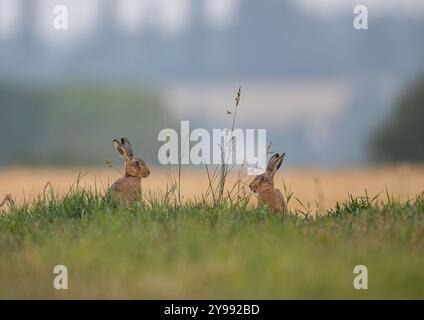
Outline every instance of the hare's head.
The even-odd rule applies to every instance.
[[[280,167],[284,159],[285,153],[281,155],[277,153],[270,158],[267,167],[266,172],[262,174],[255,177],[249,185],[249,187],[254,193],[259,192],[268,188],[274,188],[274,183],[273,179],[276,172]]]
[[[124,158],[125,162],[125,177],[132,177],[145,178],[150,175],[150,171],[145,162],[145,161],[139,158],[135,157],[130,142],[125,138],[121,138],[121,140],[113,140],[114,145],[118,153]]]

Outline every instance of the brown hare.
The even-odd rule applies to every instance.
[[[284,159],[285,153],[280,156],[277,152],[270,159],[267,166],[266,172],[260,175],[256,176],[253,180],[249,185],[249,187],[253,192],[258,194],[257,204],[257,208],[267,205],[276,213],[287,213],[287,207],[286,203],[282,194],[279,190],[274,187],[274,176],[276,172],[280,167]]]
[[[125,176],[115,181],[111,187],[110,190],[114,193],[118,200],[123,200],[127,202],[133,202],[141,198],[141,179],[146,178],[150,175],[150,171],[144,160],[143,160],[134,156],[132,147],[127,138],[121,138],[121,140],[112,140],[117,151],[125,160]]]

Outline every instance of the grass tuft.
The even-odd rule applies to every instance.
[[[368,197],[353,197],[318,215],[306,208],[304,213],[294,212],[289,215],[275,215],[268,208],[254,209],[248,202],[234,201],[229,195],[219,204],[206,202],[201,199],[179,203],[173,196],[166,197],[158,191],[145,191],[143,200],[130,205],[119,204],[109,193],[81,189],[76,183],[64,197],[59,197],[50,186],[36,201],[2,207],[0,218],[0,249],[2,253],[0,261],[0,298],[420,298],[424,289],[424,194],[403,203],[391,198],[390,202]],[[54,290],[52,286],[54,265],[65,264],[69,270],[69,290],[63,291]],[[352,286],[354,265],[365,264],[369,270],[369,290],[355,291]]]

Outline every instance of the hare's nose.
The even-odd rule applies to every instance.
[[[146,169],[142,171],[142,175],[145,179],[146,178],[150,176],[150,170],[148,169]]]

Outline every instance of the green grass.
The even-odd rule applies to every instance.
[[[314,218],[305,219],[304,215],[276,216],[266,210],[226,205],[213,208],[194,203],[180,207],[157,201],[137,204],[131,207],[118,206],[110,197],[102,197],[88,191],[74,190],[61,200],[49,195],[31,204],[24,204],[17,207],[12,204],[0,215],[0,298],[260,298],[282,299],[291,298],[424,298],[424,196],[420,195],[406,203],[399,203],[389,198],[385,203],[367,198],[353,198]],[[53,285],[53,267],[60,264],[68,266],[69,290],[54,290]],[[354,290],[354,265],[367,265],[369,279],[368,290]]]

